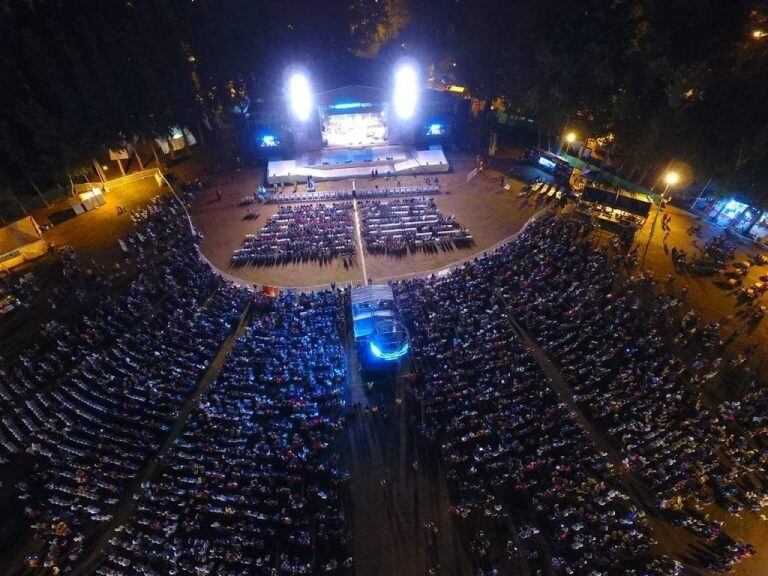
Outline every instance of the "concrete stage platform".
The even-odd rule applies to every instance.
[[[268,165],[267,180],[269,184],[304,182],[310,177],[317,181],[345,179],[370,176],[372,170],[377,170],[382,177],[388,172],[393,175],[432,173],[443,173],[449,171],[449,165],[441,146],[434,146],[427,150],[419,150],[397,146],[384,146],[380,147],[326,149],[304,154],[293,160],[280,160],[270,161]]]

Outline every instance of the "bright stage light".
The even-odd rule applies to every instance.
[[[439,136],[445,134],[445,126],[440,123],[433,123],[428,126],[427,131],[427,136]]]
[[[396,116],[402,120],[408,120],[414,116],[418,99],[418,78],[417,73],[414,67],[410,65],[402,65],[395,71],[395,87],[393,100]]]
[[[288,96],[292,112],[299,121],[306,122],[310,117],[313,104],[313,98],[309,81],[306,75],[299,73],[294,73],[290,78],[288,84]]]
[[[260,139],[260,147],[277,147],[279,144],[279,142],[275,135],[269,134],[263,134]]]

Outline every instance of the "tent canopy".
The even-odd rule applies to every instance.
[[[34,220],[30,215],[0,228],[0,254],[5,254],[25,245],[33,243],[39,240],[42,236],[39,228]]]
[[[648,216],[652,203],[650,199],[644,195],[623,190],[613,191],[588,185],[584,190],[582,197],[586,201],[600,204],[641,216]]]

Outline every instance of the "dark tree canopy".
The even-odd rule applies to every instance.
[[[754,195],[759,187],[768,183],[766,136],[768,129],[765,107],[759,105],[768,95],[764,69],[768,52],[768,40],[759,32],[768,30],[768,6],[761,0],[601,0],[563,1],[489,0],[474,2],[437,1],[426,4],[411,19],[413,36],[439,40],[446,47],[443,63],[456,62],[455,77],[469,84],[474,93],[491,98],[502,96],[511,108],[537,120],[544,129],[559,135],[567,127],[592,136],[612,134],[614,163],[638,173],[678,160],[690,165],[699,180],[714,177]],[[443,21],[435,12],[446,15]]]
[[[228,112],[239,100],[271,97],[280,89],[282,69],[300,61],[329,83],[342,81],[346,70],[385,70],[393,59],[404,54],[418,58],[434,75],[468,85],[473,94],[490,101],[501,98],[510,109],[535,120],[546,131],[558,135],[568,126],[587,136],[614,135],[610,152],[614,165],[639,177],[674,159],[688,163],[700,181],[713,176],[756,196],[768,179],[768,114],[766,110],[768,39],[758,32],[768,28],[765,0],[481,0],[331,0],[320,5],[310,0],[113,0],[0,0],[0,73],[4,82],[0,112],[0,184],[25,188],[31,178],[45,185],[84,169],[95,156],[131,137],[165,135],[173,124],[184,123],[195,129],[203,115],[226,122]]]

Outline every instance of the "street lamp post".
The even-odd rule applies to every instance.
[[[577,137],[577,135],[573,132],[568,132],[565,137],[566,145],[566,149],[565,154],[568,154],[570,147],[575,141]]]
[[[644,270],[645,263],[650,244],[654,234],[656,225],[664,199],[668,192],[671,186],[675,185],[679,182],[680,178],[679,174],[672,170],[668,170],[664,177],[665,189],[660,198],[657,207],[645,247],[640,267],[641,271]]]

